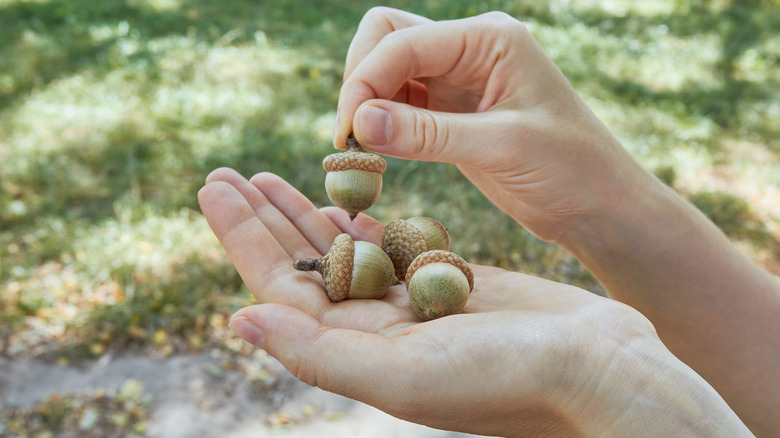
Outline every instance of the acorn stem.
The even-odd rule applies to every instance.
[[[294,269],[301,271],[314,271],[321,272],[321,259],[313,258],[303,259],[295,260],[293,264]]]
[[[347,142],[346,142],[348,150],[357,151],[363,152],[364,150],[359,144],[354,136],[355,135],[351,133],[348,137]]]

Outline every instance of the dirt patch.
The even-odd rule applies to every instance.
[[[12,361],[0,358],[0,394],[0,437],[20,436],[13,428],[36,426],[35,436],[140,436],[174,438],[195,436],[236,438],[276,436],[299,437],[361,437],[384,438],[398,437],[421,438],[467,437],[471,435],[436,430],[399,420],[369,406],[301,383],[291,375],[276,361],[260,351],[239,361],[222,351],[214,351],[195,355],[184,355],[158,359],[148,357],[104,355],[101,359],[78,367],[57,365],[36,360]],[[135,399],[149,415],[144,422],[138,422],[134,430],[121,430],[103,418],[110,413],[99,411],[95,404],[84,410],[73,408],[63,414],[79,417],[56,425],[48,425],[39,421],[20,421],[21,413],[26,412],[34,419],[46,410],[51,400],[65,397],[94,399],[95,394],[113,400]],[[99,435],[94,434],[100,426],[108,428]],[[111,418],[122,418],[114,411]],[[74,430],[63,430],[66,425]]]

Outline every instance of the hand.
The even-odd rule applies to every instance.
[[[747,431],[716,393],[696,374],[673,357],[660,343],[650,322],[629,307],[576,288],[495,268],[474,265],[475,286],[464,313],[421,323],[410,309],[404,285],[393,286],[382,300],[350,300],[333,304],[325,295],[322,279],[316,274],[293,270],[292,259],[323,256],[338,233],[347,232],[357,239],[378,242],[383,225],[362,214],[352,223],[344,212],[330,207],[319,211],[302,195],[274,174],[259,174],[248,181],[230,169],[213,171],[198,198],[209,223],[259,304],[242,309],[233,316],[230,326],[246,340],[266,350],[303,382],[368,403],[397,417],[439,428],[500,436],[640,436],[670,436],[683,430],[715,436],[740,436]]]
[[[539,237],[556,242],[563,233],[604,212],[605,199],[630,198],[652,181],[583,102],[560,71],[541,49],[523,24],[503,13],[491,13],[461,20],[436,22],[409,13],[387,8],[374,8],[365,15],[349,48],[340,98],[334,145],[343,149],[348,134],[353,131],[362,146],[377,153],[408,159],[454,163],[488,198]]]
[[[678,194],[642,169],[590,110],[521,23],[503,13],[492,13],[455,21],[434,22],[416,15],[387,8],[373,8],[363,19],[348,51],[334,142],[340,148],[351,130],[363,147],[378,153],[409,159],[454,163],[490,200],[541,239],[556,242],[571,252],[605,287],[611,296],[636,308],[653,322],[666,346],[715,386],[757,435],[773,436],[780,426],[777,414],[780,398],[780,339],[777,335],[780,304],[780,281],[742,256],[713,224]]]

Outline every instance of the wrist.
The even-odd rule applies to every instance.
[[[571,387],[577,389],[568,404],[564,403],[567,408],[569,423],[577,425],[581,435],[587,437],[657,436],[748,437],[753,435],[714,389],[696,373],[676,358],[657,340],[646,338],[637,338],[622,344],[611,353],[603,356],[602,369],[592,374],[597,377],[586,383]]]
[[[664,267],[676,264],[672,257],[680,254],[680,245],[706,226],[699,213],[674,191],[637,165],[626,177],[611,182],[610,186],[594,192],[589,210],[572,221],[555,242],[572,253],[610,292],[632,287],[629,283],[645,277],[648,271],[662,272]]]

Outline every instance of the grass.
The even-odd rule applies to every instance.
[[[330,138],[347,46],[369,2],[341,0],[308,4],[286,0],[274,1],[139,0],[92,2],[84,0],[0,0],[0,353],[12,357],[41,356],[70,360],[102,355],[105,351],[152,347],[165,354],[223,345],[226,316],[252,300],[199,213],[195,195],[210,169],[230,165],[246,176],[265,170],[280,174],[319,205],[327,205],[320,160],[331,151]],[[438,19],[458,18],[498,9],[525,20],[540,43],[597,112],[638,159],[714,219],[747,254],[771,269],[778,269],[780,158],[780,38],[780,2],[765,0],[549,1],[397,1],[387,4]],[[493,264],[601,291],[597,282],[566,253],[533,237],[490,204],[452,165],[389,160],[383,196],[369,212],[384,221],[426,214],[439,219],[453,232],[453,249],[474,262]]]

